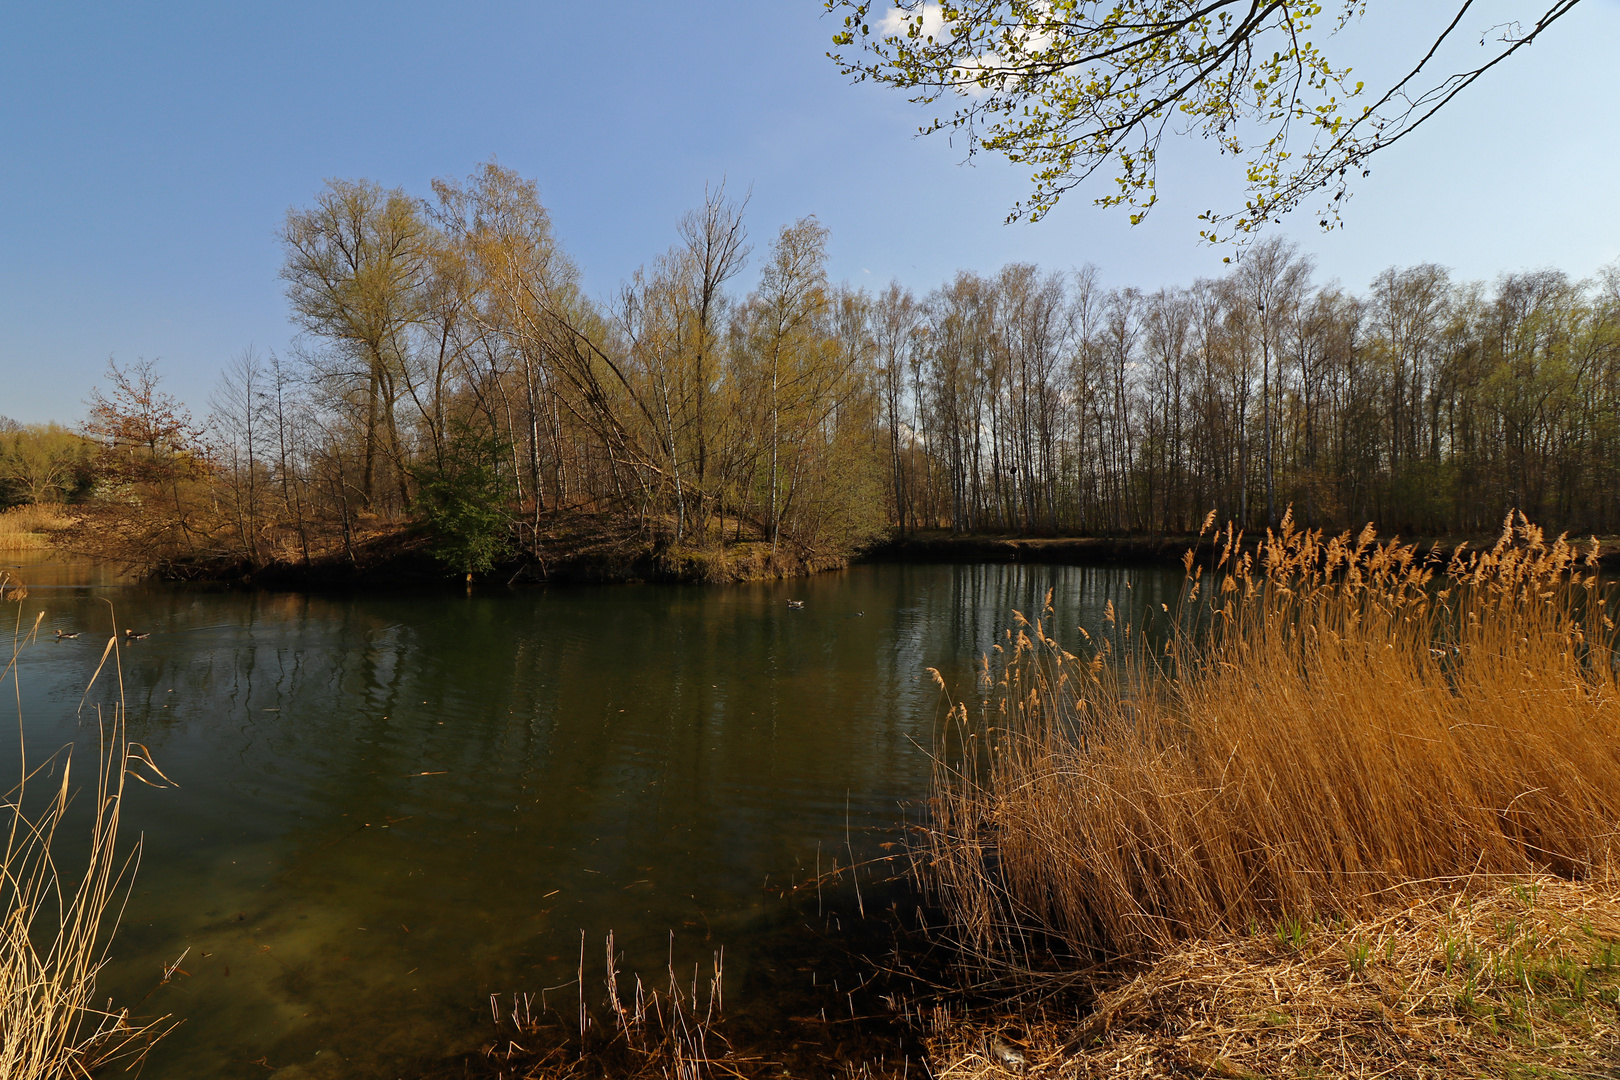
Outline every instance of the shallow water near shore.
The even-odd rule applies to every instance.
[[[838,865],[884,856],[922,807],[942,698],[927,669],[939,668],[957,698],[976,695],[974,663],[1020,610],[1033,613],[1051,588],[1060,640],[1099,627],[1107,600],[1125,613],[1176,601],[1179,572],[1036,566],[869,565],[798,581],[726,586],[624,586],[326,595],[135,585],[94,567],[38,559],[25,567],[24,624],[42,609],[41,640],[21,653],[22,720],[32,756],[77,739],[94,754],[94,704],[114,701],[118,686],[104,677],[77,712],[113,622],[151,634],[120,649],[131,733],[179,787],[131,792],[123,835],[146,839],[139,875],[101,990],[125,1004],[142,998],[184,949],[183,971],[139,1007],[185,1021],[151,1056],[147,1075],[200,1077],[391,1077],[477,1047],[490,1036],[489,995],[548,991],[572,1003],[583,948],[587,984],[599,985],[605,934],[614,932],[621,972],[707,971],[723,947],[727,1011],[818,978],[799,943],[784,948],[801,911],[781,891]],[[16,775],[16,740],[6,740],[0,766]],[[83,633],[78,641],[47,641],[56,628]]]

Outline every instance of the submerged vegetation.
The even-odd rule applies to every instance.
[[[1108,624],[1082,656],[1057,643],[1044,616],[1020,621],[986,662],[983,715],[957,704],[951,712],[964,754],[940,760],[931,819],[917,866],[971,968],[1022,1002],[1048,1003],[1079,988],[1098,996],[1087,1020],[1029,1006],[1029,1054],[1148,1076],[1168,1066],[1231,1077],[1313,1068],[1317,1075],[1417,1074],[1515,1060],[1559,1063],[1591,1052],[1615,1031],[1620,909],[1615,840],[1620,811],[1620,689],[1609,597],[1585,552],[1512,518],[1490,551],[1441,553],[1360,537],[1295,530],[1288,519],[1251,554],[1231,529],[1211,575],[1189,557],[1183,609],[1163,627]],[[961,1075],[995,1060],[960,1030],[939,1035],[940,1072]]]

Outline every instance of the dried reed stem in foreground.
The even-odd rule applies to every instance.
[[[723,1006],[724,954],[718,950],[706,979],[707,1002],[701,1005],[698,969],[693,969],[689,984],[674,968],[672,935],[667,991],[646,985],[638,974],[621,986],[614,935],[610,931],[605,941],[605,1021],[601,1019],[586,988],[584,933],[577,976],[577,1010],[564,1025],[557,1022],[562,1010],[547,1007],[544,994],[537,1003],[532,995],[513,995],[509,1007],[493,994],[489,1002],[498,1040],[485,1048],[483,1056],[504,1075],[519,1080],[575,1080],[586,1077],[659,1077],[665,1080],[704,1080],[712,1075],[745,1076],[753,1073],[741,1071],[761,1064],[760,1060],[735,1055],[716,1030]],[[547,1049],[536,1053],[537,1044]]]
[[[1613,653],[1614,631],[1595,572],[1595,549],[1584,557],[1561,538],[1551,544],[1521,517],[1489,553],[1455,552],[1448,562],[1397,543],[1296,531],[1288,519],[1251,554],[1231,531],[1209,580],[1190,558],[1182,606],[1159,639],[1137,627],[1109,626],[1086,658],[1068,652],[1047,633],[1044,615],[1006,634],[995,671],[985,662],[989,706],[978,724],[958,705],[952,715],[971,751],[959,764],[940,759],[931,829],[919,865],[969,950],[1017,966],[1041,938],[1087,960],[1159,956],[1187,939],[1241,935],[1284,919],[1370,916],[1409,895],[1415,883],[1472,882],[1547,872],[1576,880],[1611,867],[1620,812],[1620,704]]]
[[[138,1060],[167,1030],[163,1020],[132,1024],[128,1011],[97,1007],[94,1000],[96,976],[107,961],[107,951],[138,860],[139,841],[123,854],[117,849],[118,831],[126,777],[146,771],[157,781],[163,780],[143,746],[128,741],[122,701],[99,723],[100,753],[90,814],[88,848],[82,873],[69,879],[58,863],[56,833],[66,818],[73,793],[70,749],[30,768],[19,714],[22,777],[0,806],[6,837],[0,872],[0,1076],[10,1080],[52,1080],[87,1077],[98,1067],[122,1059]],[[11,658],[0,678],[16,680],[20,649],[35,642],[42,611],[25,636],[19,611]],[[32,788],[59,768],[61,776],[41,801]],[[0,578],[0,591],[19,604],[27,589]],[[116,633],[102,656],[102,667],[116,648]]]

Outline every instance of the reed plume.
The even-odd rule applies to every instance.
[[[1415,891],[1536,874],[1583,880],[1612,872],[1620,808],[1620,702],[1609,597],[1597,574],[1597,547],[1581,549],[1511,515],[1492,550],[1442,552],[1377,541],[1373,529],[1330,537],[1295,528],[1290,516],[1254,546],[1228,527],[1209,573],[1189,555],[1181,606],[1152,625],[1121,625],[1114,611],[1078,655],[1051,636],[1051,609],[1017,621],[982,667],[987,704],[977,717],[958,704],[950,715],[966,752],[938,759],[932,818],[917,865],[969,949],[985,957],[1016,958],[1038,937],[1089,960],[1156,957],[1184,940],[1239,934],[1286,920],[1363,917]]]

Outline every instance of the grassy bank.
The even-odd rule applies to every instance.
[[[1186,941],[1137,971],[1093,980],[1097,995],[1090,1015],[1078,1020],[1057,1010],[1030,1009],[1025,1016],[945,1025],[928,1040],[934,1075],[951,1080],[970,1080],[1024,1070],[1040,1075],[1148,1077],[1569,1077],[1614,1075],[1620,1027],[1620,894],[1613,883],[1534,878],[1521,883],[1417,896],[1364,921],[1282,922],[1242,936]]]
[[[1209,1075],[1372,1075],[1380,1053],[1403,1075],[1446,1074],[1442,1064],[1419,1065],[1440,1031],[1456,1061],[1507,1061],[1540,1030],[1575,1054],[1596,1053],[1613,1028],[1616,822],[1620,822],[1620,701],[1611,621],[1591,548],[1578,550],[1519,521],[1486,553],[1457,552],[1438,572],[1416,547],[1282,530],[1252,551],[1228,532],[1213,575],[1190,563],[1184,606],[1151,628],[1108,621],[1077,655],[1058,643],[1040,612],[1020,621],[985,664],[982,710],[953,709],[955,739],[968,752],[941,760],[919,873],[945,912],[965,967],[1001,987],[1027,1032],[1066,1030],[1061,1040],[1035,1035],[1029,1052],[1086,1066],[1135,1061],[1124,1076],[1191,1068]],[[997,1056],[978,1026],[941,1031],[936,1064],[945,1072]],[[1355,1054],[1329,1054],[1341,1010],[1375,1006]]]
[[[50,548],[56,536],[74,524],[75,519],[65,512],[65,508],[42,504],[30,504],[10,508],[0,513],[0,551],[40,550]]]
[[[246,557],[232,536],[221,540],[198,529],[189,531],[166,527],[154,534],[136,508],[102,503],[82,506],[70,527],[52,535],[49,542],[58,550],[124,566],[134,575],[170,581],[209,581],[291,589],[460,585],[468,580],[466,573],[444,561],[439,538],[424,523],[358,516],[344,529],[275,530],[262,535],[253,558]],[[615,515],[566,510],[546,516],[533,543],[508,547],[472,579],[484,584],[676,582],[726,583],[802,576],[849,565],[853,551],[808,549],[787,539],[774,546],[755,531],[721,523],[703,543],[674,541],[667,521],[642,523]]]
[[[1212,564],[1220,554],[1212,537],[1180,534],[1066,537],[950,533],[941,529],[896,536],[860,547],[808,547],[787,536],[774,546],[756,524],[728,518],[709,521],[708,535],[674,540],[674,521],[567,509],[547,513],[539,524],[523,523],[524,543],[511,542],[474,579],[489,583],[552,582],[668,582],[729,583],[799,577],[866,561],[1002,563],[1096,566],[1179,566],[1190,549],[1199,563]],[[120,565],[137,576],[166,580],[204,580],[286,588],[395,587],[465,582],[466,574],[443,560],[439,539],[426,523],[357,514],[340,527],[329,521],[257,528],[250,545],[240,524],[207,517],[155,513],[137,504],[101,501],[66,508],[17,507],[0,515],[0,550],[54,549]],[[1620,541],[1608,537],[1599,544],[1598,563],[1609,569],[1620,565]],[[1414,541],[1415,547],[1447,549],[1479,539],[1452,537]],[[1244,549],[1255,553],[1259,541],[1250,537]]]

